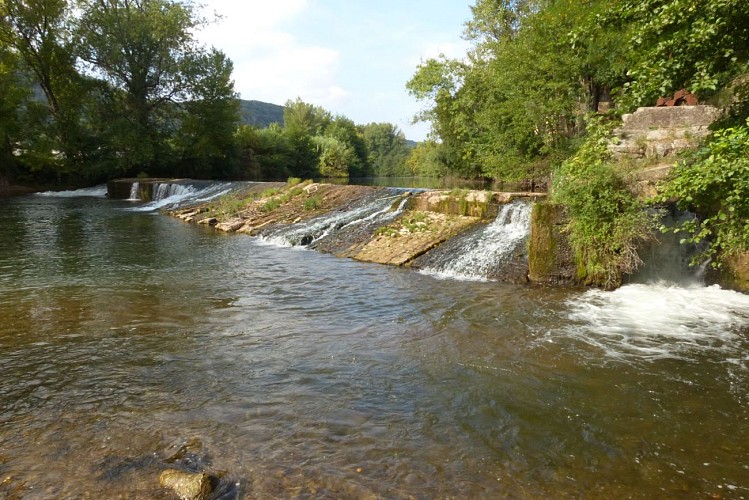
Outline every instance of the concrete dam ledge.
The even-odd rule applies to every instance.
[[[221,232],[247,234],[277,246],[301,246],[345,258],[413,269],[440,277],[568,287],[591,286],[580,275],[576,258],[567,238],[566,228],[568,221],[564,208],[547,201],[547,193],[458,190],[427,190],[322,184],[308,181],[294,185],[280,182],[240,183],[161,179],[124,179],[110,182],[109,198],[129,199],[146,194],[140,201],[150,201],[190,191],[193,201],[167,210],[168,214],[183,221]],[[749,293],[749,254],[742,254],[725,260],[722,269],[708,271],[705,282]]]
[[[515,283],[529,282],[528,238],[530,233],[530,212],[534,201],[545,199],[546,193],[461,190],[425,190],[322,184],[307,181],[293,186],[283,183],[261,183],[212,201],[170,211],[170,215],[187,222],[211,227],[223,232],[248,234],[280,246],[303,246],[323,252],[360,261],[412,268],[439,275],[475,280],[491,280]],[[502,241],[500,247],[485,244],[487,232],[493,236],[488,241]]]

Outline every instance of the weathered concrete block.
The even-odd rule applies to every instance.
[[[566,215],[562,206],[549,203],[536,203],[533,207],[531,222],[531,232],[528,251],[529,265],[529,281],[537,283],[555,285],[576,286],[581,284],[577,271],[577,266],[573,251],[564,232],[564,228],[567,222]]]
[[[710,284],[718,284],[725,288],[736,290],[745,293],[749,293],[749,252],[744,252],[737,255],[721,258],[722,268],[717,270],[711,269],[707,272],[706,281]]]
[[[712,106],[703,105],[695,106],[657,107],[641,107],[635,113],[622,115],[623,127],[630,130],[649,130],[661,128],[686,128],[699,126],[707,127],[719,118],[720,110]]]

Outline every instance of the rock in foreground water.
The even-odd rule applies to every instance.
[[[183,500],[204,500],[208,498],[213,490],[211,478],[207,473],[191,473],[170,469],[164,471],[160,474],[159,481],[161,486],[172,490]]]

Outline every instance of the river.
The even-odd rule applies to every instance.
[[[133,202],[109,200],[93,192],[0,199],[0,498],[174,498],[157,484],[160,470],[177,465],[220,475],[219,498],[674,498],[749,498],[749,297],[717,288],[654,283],[632,284],[612,293],[442,279],[402,269],[360,263],[307,250],[275,247],[248,236],[222,234],[138,208]]]

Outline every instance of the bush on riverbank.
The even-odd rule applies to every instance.
[[[567,228],[570,243],[575,253],[578,267],[578,278],[587,283],[612,288],[621,284],[622,273],[632,273],[642,262],[637,251],[639,245],[654,236],[657,217],[632,191],[631,184],[620,163],[612,162],[607,149],[611,136],[611,125],[597,124],[591,127],[587,139],[576,155],[564,162],[555,174],[552,195],[555,202],[565,206],[569,217]]]
[[[664,192],[664,200],[676,198],[679,209],[694,211],[700,218],[684,223],[674,230],[685,235],[683,242],[694,243],[709,242],[704,252],[696,257],[699,263],[712,258],[714,266],[720,266],[721,260],[714,257],[732,257],[749,250],[749,119],[745,125],[716,131],[702,147],[678,163]]]

